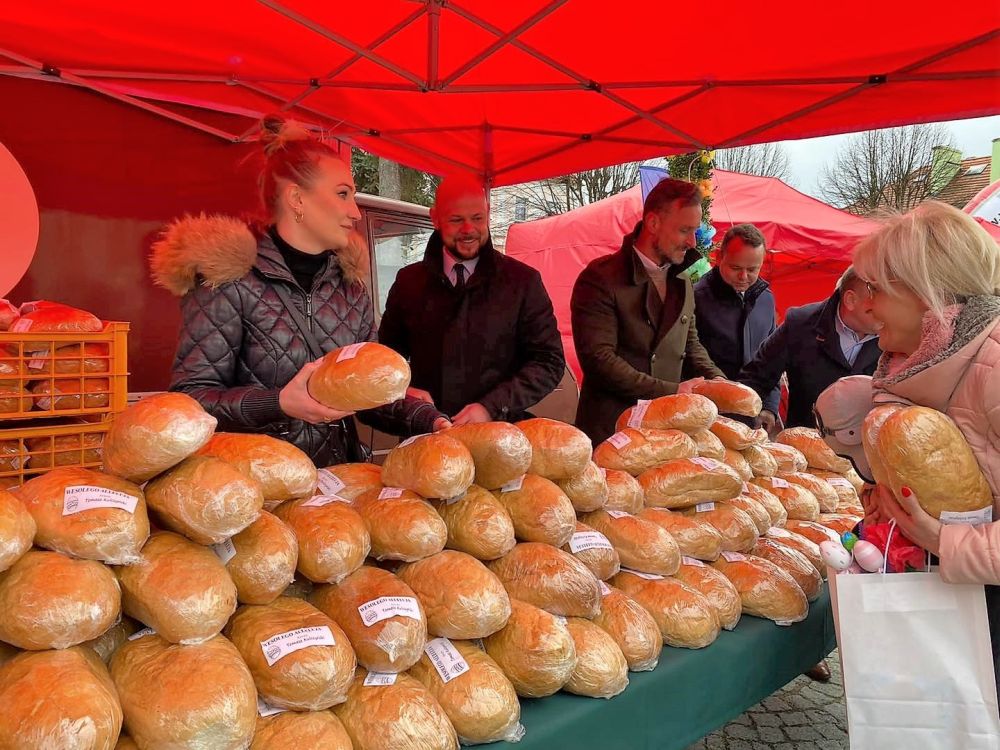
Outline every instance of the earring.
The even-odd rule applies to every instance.
[[[294,213],[294,219],[296,223],[302,223],[304,216],[301,210],[296,210]]]

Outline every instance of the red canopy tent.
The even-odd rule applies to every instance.
[[[849,264],[853,245],[877,227],[876,222],[846,213],[798,191],[777,179],[715,170],[712,219],[719,239],[734,223],[754,223],[765,236],[769,252],[763,275],[771,282],[780,310],[821,299],[830,293],[837,278]],[[572,340],[569,305],[572,288],[579,272],[593,259],[619,249],[624,234],[631,231],[640,218],[642,201],[639,185],[622,193],[555,217],[513,225],[508,232],[506,252],[538,269],[553,300],[570,366],[580,375]]]

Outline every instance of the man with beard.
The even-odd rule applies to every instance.
[[[632,233],[625,236],[619,252],[593,260],[577,279],[571,299],[573,337],[583,373],[583,384],[576,420],[577,426],[589,435],[595,444],[611,436],[620,413],[640,399],[649,399],[677,393],[681,380],[692,377],[725,377],[699,341],[694,314],[695,304],[691,281],[681,273],[701,258],[696,248],[695,232],[702,222],[701,195],[692,183],[665,178],[650,191],[643,206],[643,217]]]
[[[435,230],[429,241],[423,260],[401,269],[390,289],[379,330],[379,341],[409,359],[412,374],[410,394],[428,401],[450,416],[455,425],[496,420],[516,421],[530,415],[526,411],[556,388],[564,373],[565,359],[551,301],[536,270],[495,250],[489,234],[489,211],[485,189],[469,177],[451,176],[441,182],[430,214]]]

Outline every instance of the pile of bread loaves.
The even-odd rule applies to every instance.
[[[818,543],[860,517],[855,475],[809,430],[787,430],[777,441],[718,414],[759,412],[759,399],[735,383],[711,383],[698,392],[643,402],[622,416],[620,431],[593,450],[588,438],[570,425],[545,419],[469,425],[406,440],[390,452],[383,465],[349,464],[318,469],[295,447],[264,435],[215,433],[216,420],[185,394],[165,394],[144,399],[119,416],[104,443],[105,472],[58,467],[0,498],[0,746],[23,748],[352,748],[356,750],[441,749],[522,737],[519,697],[543,697],[561,691],[608,699],[627,688],[628,672],[654,669],[663,646],[703,648],[747,614],[788,624],[803,619],[822,584]]]

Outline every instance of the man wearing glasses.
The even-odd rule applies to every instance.
[[[779,382],[782,372],[787,373],[790,392],[786,427],[815,426],[813,407],[820,393],[840,378],[852,375],[872,375],[881,354],[877,339],[879,325],[871,314],[870,294],[865,282],[849,267],[838,281],[834,292],[827,300],[787,310],[784,322],[761,346],[753,360],[744,367],[738,379],[758,392],[765,401],[765,409],[772,408],[767,399]]]

